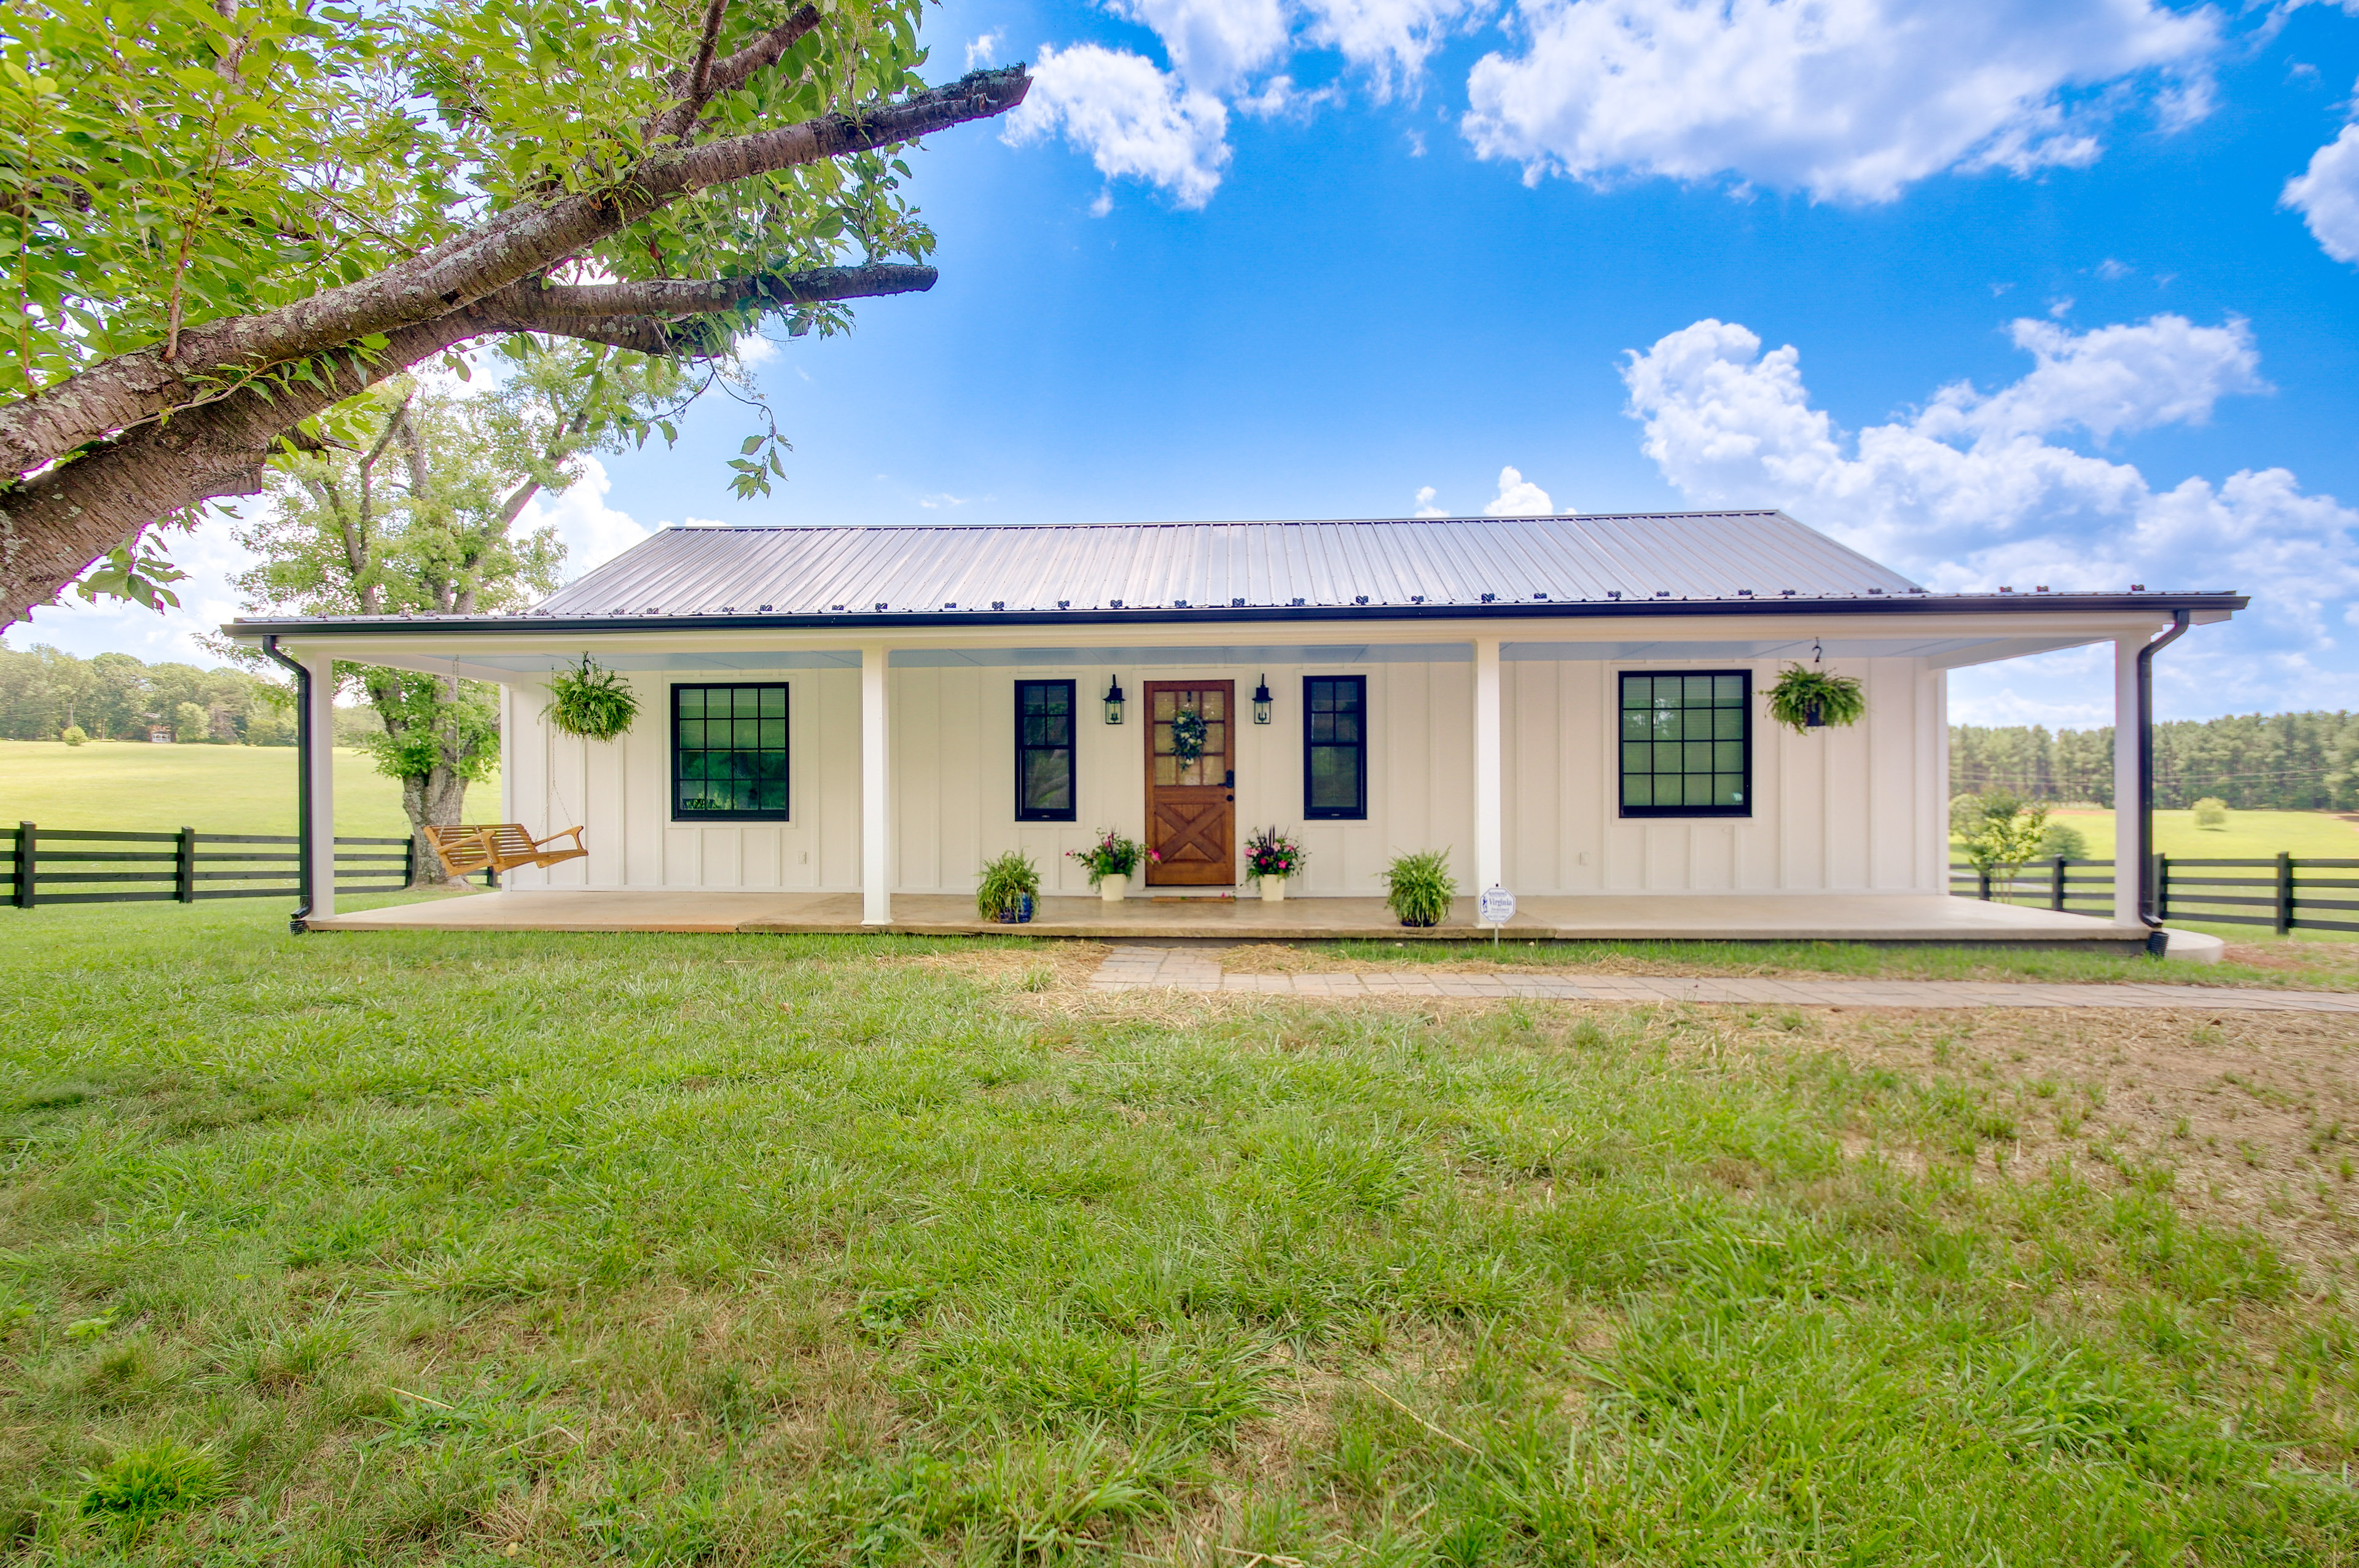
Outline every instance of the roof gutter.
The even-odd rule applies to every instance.
[[[2147,951],[2161,957],[2169,941],[2161,932],[2162,921],[2158,914],[2157,858],[2153,849],[2154,784],[2154,727],[2152,665],[2154,654],[2186,633],[2191,622],[2189,611],[2174,610],[2171,629],[2140,647],[2136,659],[2136,698],[2139,837],[2141,858],[2138,869],[2138,915],[2148,930]]]
[[[1364,622],[1596,619],[1657,615],[1679,617],[1713,616],[2085,612],[2242,611],[2249,597],[2230,591],[2182,595],[1871,595],[1836,600],[1792,598],[1546,600],[1483,604],[1100,609],[1082,611],[940,611],[910,612],[665,614],[570,617],[538,615],[380,617],[230,622],[223,630],[232,636],[296,633],[308,636],[454,631],[520,635],[656,631],[831,630],[859,632],[908,628],[1114,627],[1153,625],[1350,623]]]
[[[276,633],[263,636],[261,649],[264,654],[294,673],[298,718],[299,784],[299,860],[301,902],[289,916],[290,934],[304,935],[313,906],[315,842],[312,803],[313,731],[311,694],[312,677],[309,667],[279,652]]]

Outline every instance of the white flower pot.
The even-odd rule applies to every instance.
[[[1105,903],[1119,903],[1125,900],[1127,886],[1127,877],[1108,875],[1101,879],[1099,888],[1101,898]]]
[[[1284,901],[1286,894],[1287,878],[1265,877],[1259,880],[1261,899],[1265,902],[1276,903]]]

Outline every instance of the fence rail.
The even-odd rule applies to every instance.
[[[208,834],[184,827],[174,833],[42,828],[28,821],[0,829],[0,900],[21,909],[48,904],[167,901],[190,903],[213,899],[301,895],[299,838],[294,836]],[[412,880],[417,850],[412,839],[337,837],[334,845],[337,893],[399,892]]]
[[[2298,857],[2283,853],[2269,859],[2155,858],[2158,914],[2162,918],[2210,924],[2267,927],[2282,935],[2301,929],[2359,934],[2359,860]],[[1984,875],[1964,861],[1951,863],[1951,892],[1957,896],[2038,905],[2069,913],[2109,914],[2114,900],[2114,861],[2055,858],[2030,863],[2001,877]]]

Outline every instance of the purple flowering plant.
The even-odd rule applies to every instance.
[[[1283,880],[1299,874],[1308,859],[1307,851],[1274,826],[1256,832],[1247,843],[1245,857],[1248,878],[1256,880],[1269,878]]]

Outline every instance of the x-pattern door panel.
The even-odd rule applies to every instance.
[[[1234,762],[1230,740],[1234,701],[1234,682],[1146,682],[1148,846],[1158,856],[1147,867],[1148,885],[1191,886],[1231,886],[1235,884]],[[1201,755],[1183,762],[1173,740],[1174,721],[1190,711],[1202,718],[1205,734]]]

